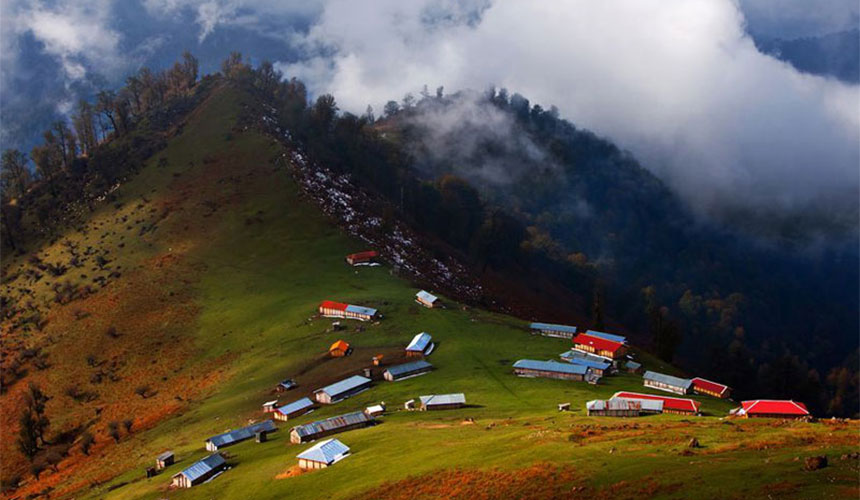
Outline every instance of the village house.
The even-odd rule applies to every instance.
[[[692,389],[694,393],[707,395],[723,399],[730,397],[731,392],[731,388],[725,385],[698,377],[692,379]]]
[[[255,437],[256,433],[262,431],[273,432],[278,429],[270,419],[256,424],[211,437],[205,441],[205,446],[208,451],[215,451]]]
[[[570,350],[560,355],[561,359],[569,363],[582,365],[590,368],[593,373],[602,377],[609,374],[612,368],[612,363],[605,358],[588,353],[574,350]]]
[[[627,344],[627,338],[624,336],[613,334],[603,332],[594,330],[588,330],[585,332],[587,336],[588,335],[601,338],[615,342],[618,342],[623,344]]]
[[[379,255],[377,251],[371,251],[366,251],[350,254],[345,257],[347,263],[352,266],[369,265],[375,262]]]
[[[583,352],[594,354],[603,357],[614,360],[622,357],[626,354],[627,350],[626,346],[622,343],[606,339],[585,334],[578,334],[573,341],[573,349]]]
[[[263,402],[262,408],[264,413],[271,413],[275,411],[277,409],[278,405],[278,400],[271,400],[273,401],[268,401],[264,403]]]
[[[643,382],[644,386],[667,392],[684,395],[689,393],[692,386],[692,381],[690,380],[651,371],[646,371],[643,376]]]
[[[276,387],[276,391],[280,393],[285,392],[294,388],[298,385],[294,380],[290,379],[286,379],[278,383]]]
[[[346,356],[351,353],[351,349],[349,344],[342,340],[338,340],[331,345],[329,349],[329,355],[332,357],[342,357]]]
[[[807,417],[811,415],[804,403],[798,402],[791,400],[751,400],[741,402],[742,406],[738,409],[734,410],[734,414],[746,418],[771,418],[794,419]]]
[[[368,426],[374,424],[374,419],[362,411],[358,411],[298,426],[292,428],[290,434],[290,439],[292,443],[296,444],[313,441],[320,438],[333,434]]]
[[[587,416],[636,417],[649,414],[658,414],[663,412],[663,401],[659,400],[620,398],[612,398],[608,400],[594,400],[586,402]]]
[[[533,334],[539,334],[544,336],[551,337],[571,339],[575,336],[577,329],[575,326],[569,326],[565,325],[534,322],[530,324],[530,328]]]
[[[564,363],[553,361],[542,361],[536,360],[522,359],[517,361],[513,365],[514,372],[517,376],[524,377],[537,377],[579,381],[583,381],[590,369],[584,365]]]
[[[640,363],[632,361],[627,361],[626,364],[626,368],[628,372],[629,373],[636,374],[641,372],[642,370],[642,366]]]
[[[431,340],[431,335],[425,332],[420,333],[415,335],[411,341],[407,346],[405,350],[407,357],[421,357],[429,355],[435,347]]]
[[[433,366],[429,363],[423,360],[416,361],[390,367],[383,372],[383,376],[385,380],[392,382],[409,378],[427,373],[433,370]]]
[[[338,462],[349,455],[351,449],[336,439],[329,439],[314,445],[303,452],[297,455],[299,467],[304,470],[320,469],[328,467]]]
[[[208,456],[176,474],[172,478],[172,485],[175,487],[188,488],[208,481],[218,474],[226,468],[226,461],[221,455],[216,453]]]
[[[370,321],[378,317],[378,312],[376,309],[360,306],[342,303],[326,300],[321,303],[319,307],[319,313],[324,317],[334,318],[353,319],[364,321]]]
[[[639,399],[650,400],[658,400],[663,402],[663,413],[689,415],[699,415],[700,403],[691,399],[685,398],[679,398],[649,394],[622,391],[614,394],[613,398]]]
[[[156,465],[156,470],[161,470],[173,464],[175,460],[174,451],[165,451],[157,456],[155,461]]]
[[[461,393],[457,393],[455,394],[419,396],[420,406],[420,410],[424,411],[437,410],[454,409],[462,407],[465,403],[465,395]]]
[[[283,421],[287,421],[292,418],[295,418],[309,412],[315,406],[309,398],[305,397],[298,400],[277,408],[274,412],[273,416],[275,420]]]
[[[371,379],[359,375],[355,375],[348,378],[314,391],[314,398],[319,402],[325,404],[333,404],[365,390],[371,385]]]
[[[415,301],[419,304],[425,307],[430,308],[438,307],[442,304],[438,297],[423,290],[420,290],[416,295]]]

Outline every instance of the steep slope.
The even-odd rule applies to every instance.
[[[82,456],[79,440],[58,467],[23,485],[14,495],[21,497],[51,489],[50,497],[134,498],[322,498],[386,497],[417,483],[434,483],[415,492],[426,497],[627,497],[649,495],[668,497],[760,496],[766,491],[791,498],[826,493],[856,496],[856,460],[835,461],[830,469],[802,475],[794,457],[825,453],[833,457],[856,449],[857,423],[720,422],[732,403],[698,397],[708,418],[661,416],[632,422],[584,417],[584,401],[641,386],[641,378],[623,373],[598,385],[513,377],[509,365],[518,358],[551,359],[569,347],[566,341],[529,336],[523,320],[449,303],[447,310],[424,310],[412,301],[416,289],[388,266],[354,269],[343,264],[344,254],[364,249],[364,243],[345,234],[302,192],[291,174],[290,152],[249,126],[259,105],[252,96],[225,82],[190,118],[184,128],[135,178],[116,189],[117,200],[100,208],[82,231],[70,229],[61,241],[38,252],[46,262],[65,261],[63,239],[109,252],[111,270],[119,272],[106,286],[65,304],[51,303],[44,330],[24,333],[4,328],[4,338],[43,348],[48,360],[44,370],[32,369],[2,396],[4,457],[13,452],[14,418],[25,383],[36,380],[52,398],[48,404],[52,433],[84,424],[97,436],[90,458]],[[226,449],[232,468],[210,483],[187,490],[166,492],[170,476],[204,456],[204,438],[264,417],[258,405],[271,398],[274,385],[285,377],[295,377],[300,387],[280,399],[287,402],[366,366],[377,352],[396,359],[408,340],[418,331],[430,331],[439,345],[430,358],[437,371],[398,383],[379,382],[367,392],[294,421],[304,423],[386,401],[393,411],[377,426],[340,435],[354,454],[330,470],[276,479],[295,464],[295,455],[307,447],[289,444],[286,424],[264,444],[249,442]],[[327,298],[380,308],[383,321],[332,332],[331,321],[314,318],[316,305]],[[471,407],[436,414],[396,411],[406,399],[439,392],[465,392]],[[144,479],[143,469],[165,448],[176,451],[177,463],[155,478]],[[356,348],[350,358],[326,359],[326,347],[341,337]],[[118,444],[107,435],[110,420],[132,419],[131,433],[122,430]],[[97,400],[79,402],[63,392],[67,385],[99,393]],[[637,353],[649,368],[675,371],[643,353]],[[33,290],[33,300],[51,300],[51,285]],[[694,435],[706,447],[688,451],[684,445]],[[558,414],[556,403],[571,401],[573,412]],[[23,258],[7,263],[12,268],[32,266]],[[74,270],[74,284],[83,284],[83,276],[88,271]],[[101,369],[108,379],[97,383],[90,377]],[[22,271],[15,285],[24,285],[28,275]],[[24,462],[3,460],[12,470]],[[135,389],[149,385],[145,399]]]

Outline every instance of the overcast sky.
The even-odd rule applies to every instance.
[[[537,104],[558,106],[564,118],[607,137],[629,150],[695,207],[706,212],[717,206],[802,208],[839,201],[857,204],[860,154],[860,90],[832,79],[800,74],[791,67],[757,51],[747,31],[773,36],[807,36],[856,26],[858,8],[855,0],[739,0],[690,0],[530,1],[378,0],[363,2],[344,0],[282,2],[207,0],[144,0],[140,3],[99,0],[28,2],[11,0],[2,2],[0,48],[3,145],[32,139],[51,113],[67,111],[78,96],[118,82],[141,65],[164,66],[186,47],[200,56],[204,70],[212,71],[231,49],[275,61],[285,74],[302,78],[314,93],[332,92],[342,109],[362,113],[369,103],[380,112],[383,102],[441,84],[449,91],[484,88],[491,84],[521,93]]]

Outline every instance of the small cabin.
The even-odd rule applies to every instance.
[[[635,374],[641,373],[642,369],[642,365],[640,363],[632,361],[627,361],[626,364],[626,369],[628,373]]]
[[[366,251],[350,254],[345,257],[346,262],[350,265],[353,266],[369,265],[375,263],[379,255],[377,251],[369,250],[371,251]]]
[[[382,354],[378,354],[372,358],[372,362],[373,366],[379,366],[382,364],[382,360],[385,356]]]
[[[209,456],[193,464],[184,470],[176,474],[172,478],[172,484],[174,487],[187,488],[203,483],[207,481],[218,474],[226,468],[226,461],[221,455],[216,453]]]
[[[405,349],[406,357],[421,357],[429,355],[434,350],[435,346],[429,333],[423,332],[415,335]]]
[[[571,403],[567,402],[569,403],[559,403],[558,406],[558,411],[562,412],[565,411],[570,411]]]
[[[415,301],[419,304],[425,307],[430,308],[440,307],[441,303],[438,297],[423,290],[421,290],[416,294]]]
[[[278,406],[278,400],[271,400],[273,401],[268,401],[262,404],[262,409],[264,413],[274,413]]]
[[[165,451],[156,457],[155,464],[156,470],[161,470],[169,466],[174,464],[175,460],[175,456],[173,451]]]
[[[433,395],[420,396],[419,398],[421,411],[443,410],[460,408],[464,406],[466,402],[464,393],[456,393],[455,394]]]
[[[412,411],[415,410],[415,401],[414,399],[410,399],[404,403],[404,409],[408,411]]]
[[[368,407],[363,411],[368,415],[374,417],[379,416],[385,413],[386,407],[385,403],[381,402],[380,404],[374,405]]]
[[[276,387],[276,391],[280,393],[285,392],[297,387],[297,383],[291,379],[286,379],[278,383]]]
[[[692,380],[685,379],[651,371],[646,371],[643,375],[643,382],[644,386],[663,391],[684,395],[689,393],[692,386]]]
[[[343,357],[349,355],[351,351],[350,345],[346,342],[342,340],[338,340],[331,345],[329,349],[329,355],[332,357]]]
[[[350,448],[336,439],[329,439],[318,443],[297,455],[299,467],[304,470],[320,469],[328,467],[347,457],[350,453]]]
[[[731,394],[731,388],[725,385],[698,377],[692,379],[692,389],[694,393],[701,394],[723,399],[729,398]]]
[[[292,418],[296,418],[309,412],[315,407],[313,403],[309,398],[305,397],[298,400],[277,408],[273,413],[273,419],[280,421],[287,421]]]
[[[423,360],[419,360],[408,363],[392,366],[387,369],[383,372],[383,378],[388,381],[391,382],[413,377],[427,373],[433,370],[433,366],[429,363]]]

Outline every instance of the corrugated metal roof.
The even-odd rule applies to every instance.
[[[309,408],[313,406],[313,402],[309,398],[305,397],[278,408],[277,407],[276,411],[282,414],[287,415]]]
[[[772,414],[795,415],[808,415],[809,413],[804,403],[798,402],[791,400],[751,400],[742,402],[742,413],[753,414]]]
[[[373,421],[373,418],[367,415],[364,412],[360,411],[337,416],[303,425],[297,426],[292,429],[301,437],[317,434],[323,432],[334,430],[356,424]]]
[[[174,451],[165,451],[157,456],[157,460],[164,460],[174,455]]]
[[[261,431],[274,431],[278,429],[270,419],[256,424],[211,437],[207,441],[212,443],[219,447],[225,446],[254,437],[255,433]]]
[[[692,380],[686,379],[651,371],[646,371],[643,375],[643,380],[650,380],[677,387],[688,389],[692,384]]]
[[[608,351],[613,353],[622,347],[623,347],[623,343],[610,340],[603,338],[580,333],[573,340],[574,345],[587,345],[595,349]]]
[[[370,316],[374,316],[377,314],[377,310],[372,308],[354,305],[349,304],[345,309],[347,312],[351,312],[357,314],[361,314]]]
[[[390,367],[385,370],[395,377],[402,375],[407,374],[421,370],[432,368],[431,364],[422,360],[411,362]]]
[[[589,335],[598,337],[613,341],[615,342],[626,343],[627,341],[626,337],[618,335],[592,330],[587,330],[586,334]]]
[[[365,377],[358,375],[353,376],[317,390],[315,392],[324,392],[328,394],[333,398],[339,395],[350,391],[364,384],[368,384],[372,381]]]
[[[636,410],[662,412],[664,403],[660,400],[639,399],[629,398],[612,398],[608,400],[594,400],[586,403],[587,409],[593,411],[616,410]]]
[[[430,294],[430,293],[423,290],[421,290],[415,295],[419,298],[426,302],[431,303],[435,302],[439,298],[434,295]]]
[[[303,452],[297,455],[297,458],[302,459],[320,462],[330,465],[339,461],[343,458],[350,452],[350,448],[336,439],[329,439],[314,445]]]
[[[455,393],[453,394],[420,396],[419,399],[423,405],[433,405],[456,404],[465,404],[465,395],[462,393]]]
[[[225,462],[224,458],[219,454],[210,455],[186,468],[180,473],[191,481],[194,481],[210,472],[211,471],[223,466]]]
[[[348,304],[327,300],[324,300],[320,305],[320,308],[339,310],[343,311],[349,307]]]
[[[415,335],[411,341],[406,348],[407,351],[418,351],[423,352],[427,348],[431,341],[431,335],[425,332],[420,333]]]
[[[721,395],[726,392],[730,388],[728,386],[699,377],[697,377],[692,379],[693,384],[694,388],[699,388],[710,391],[715,392]]]
[[[679,410],[690,411],[698,413],[701,404],[699,402],[686,398],[679,398],[657,395],[639,393],[624,391],[614,393],[613,398],[619,398],[659,400],[663,401],[665,410]]]
[[[581,365],[602,370],[606,370],[611,366],[611,362],[610,362],[604,358],[577,351],[567,351],[559,356],[565,361],[569,363]]]
[[[526,369],[568,374],[585,375],[588,369],[588,367],[581,364],[576,364],[562,363],[554,361],[543,361],[526,359],[522,359],[513,364],[514,368]]]
[[[637,370],[643,366],[639,363],[632,361],[627,361],[625,366],[629,369]]]
[[[530,328],[534,330],[550,330],[562,332],[575,334],[577,332],[577,328],[575,326],[571,326],[558,324],[551,324],[535,322],[530,324]]]

